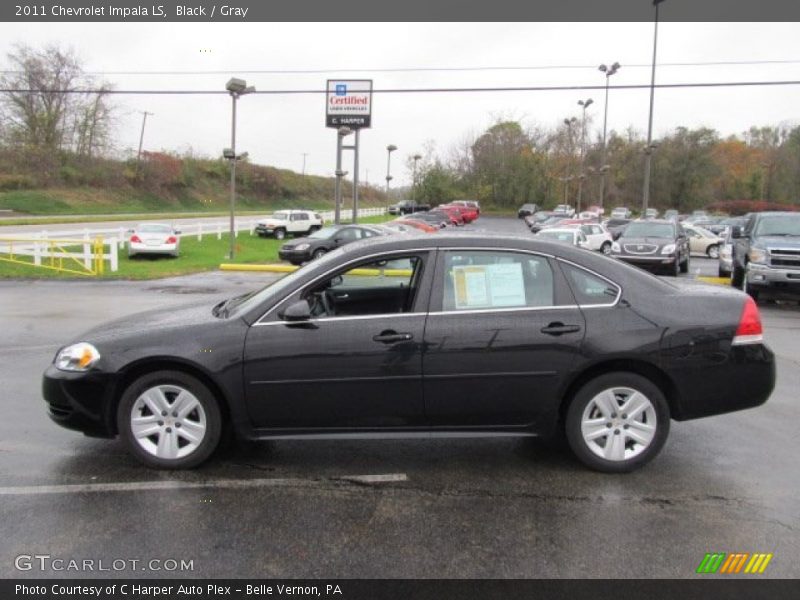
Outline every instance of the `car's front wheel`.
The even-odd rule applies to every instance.
[[[611,242],[604,242],[601,247],[601,251],[604,255],[608,256],[611,255],[612,250],[612,246]]]
[[[281,228],[277,229],[276,229],[274,233],[274,237],[279,240],[281,240],[285,239],[286,235],[286,230]]]
[[[154,371],[140,377],[127,387],[120,400],[117,416],[118,429],[132,454],[147,466],[168,469],[184,469],[196,467],[211,455],[219,443],[222,430],[222,418],[217,400],[207,387],[196,378],[182,371]]]
[[[670,423],[669,409],[663,393],[652,381],[638,374],[626,372],[613,372],[595,378],[583,386],[574,397],[568,408],[565,425],[567,439],[575,455],[588,467],[603,472],[628,472],[640,467],[654,458],[662,448],[668,435]]]
[[[707,248],[707,254],[709,258],[714,259],[718,259],[719,257],[720,250],[719,245],[712,245]]]

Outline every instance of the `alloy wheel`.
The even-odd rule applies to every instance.
[[[611,461],[626,461],[639,455],[647,449],[656,435],[657,423],[655,407],[648,397],[639,391],[628,387],[613,387],[596,394],[587,404],[581,417],[581,433],[587,448],[598,457]]]
[[[161,459],[172,460],[182,458],[192,454],[202,443],[207,433],[207,417],[202,405],[196,396],[183,387],[172,384],[165,384],[152,387],[144,391],[133,404],[130,416],[130,429],[136,442],[148,454]]]

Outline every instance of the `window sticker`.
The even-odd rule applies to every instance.
[[[455,305],[457,309],[465,309],[522,306],[526,304],[524,283],[521,264],[516,262],[485,265],[463,266],[456,266],[452,268],[455,296]]]

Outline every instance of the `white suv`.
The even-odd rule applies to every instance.
[[[289,234],[296,235],[300,234],[307,235],[318,230],[323,226],[324,222],[320,215],[316,212],[305,210],[283,210],[275,213],[270,217],[259,220],[255,228],[255,232],[262,237],[273,236],[277,239],[283,239]]]

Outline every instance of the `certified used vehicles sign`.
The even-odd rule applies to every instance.
[[[369,128],[371,124],[372,80],[328,80],[326,98],[326,127],[338,128],[344,126],[354,129]]]

